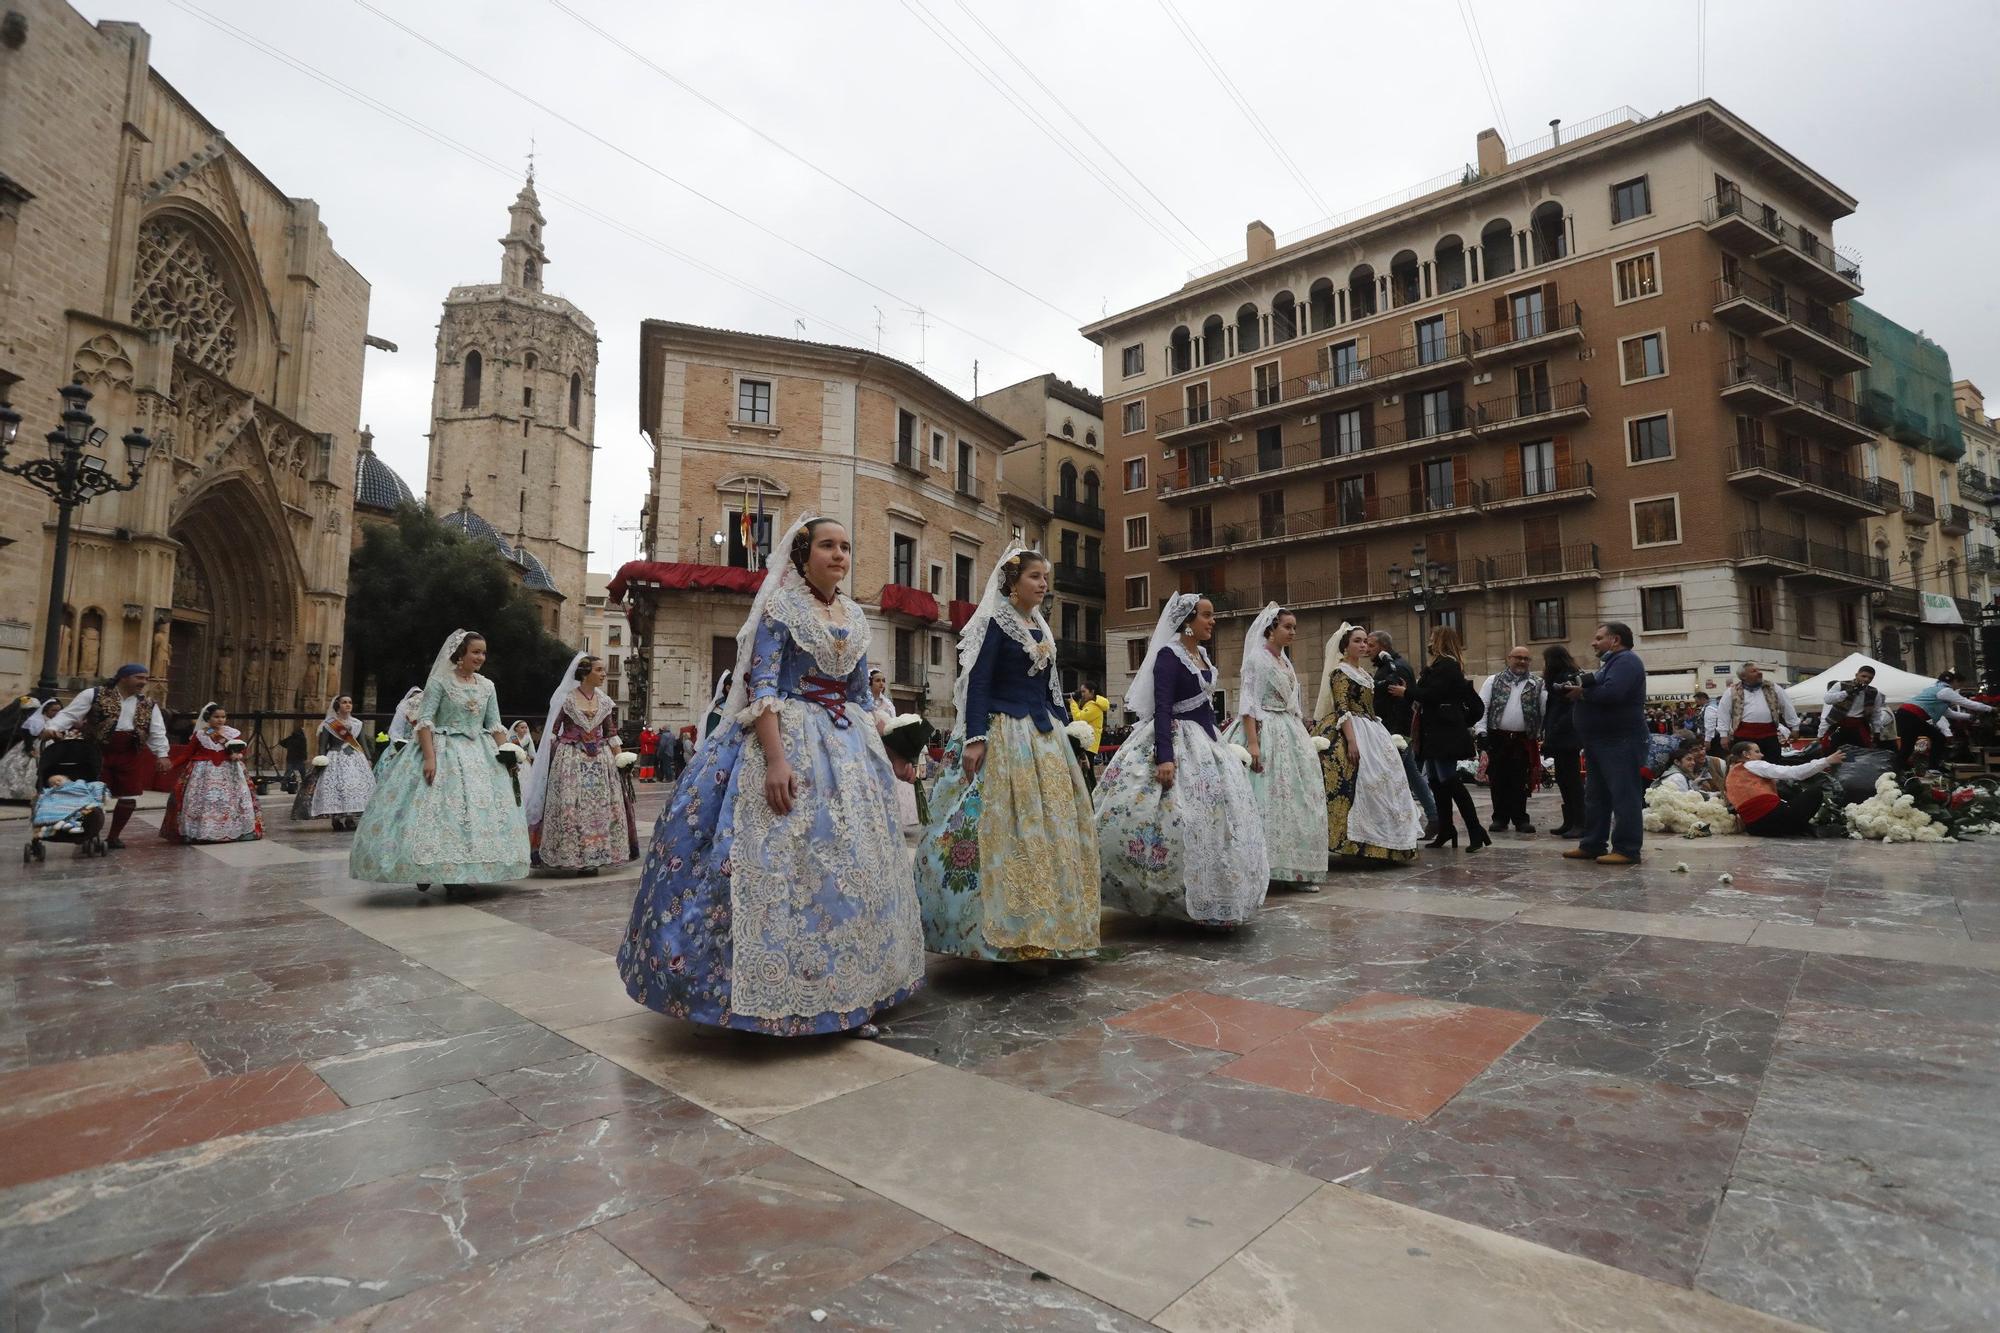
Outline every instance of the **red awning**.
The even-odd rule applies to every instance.
[[[612,601],[622,601],[629,586],[638,583],[683,590],[707,590],[754,594],[760,587],[766,571],[754,571],[732,566],[667,562],[633,561],[623,565],[607,586],[607,598]]]
[[[883,612],[908,615],[924,621],[935,621],[941,617],[936,599],[922,590],[903,585],[885,584],[879,593],[878,604]]]
[[[954,632],[961,631],[977,609],[977,603],[957,600],[952,600],[949,604],[949,617]]]

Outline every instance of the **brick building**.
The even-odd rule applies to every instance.
[[[1013,537],[1041,549],[1053,562],[1053,591],[1043,611],[1057,635],[1065,690],[1074,690],[1085,680],[1100,685],[1104,678],[1105,575],[1102,556],[1105,533],[1102,399],[1052,374],[1043,374],[977,397],[975,403],[1008,424],[1022,439],[1005,454],[1003,490],[1017,490],[1042,512],[1043,538],[1033,539],[1025,528]]]
[[[180,710],[217,698],[233,710],[318,708],[338,689],[369,285],[334,249],[316,204],[275,184],[149,64],[149,35],[134,23],[92,23],[58,0],[22,0],[8,6],[0,58],[0,392],[25,418],[19,450],[36,447],[58,413],[57,389],[78,375],[94,395],[88,407],[109,437],[107,467],[126,475],[118,437],[137,427],[156,442],[138,489],[100,497],[76,513],[58,671],[69,690],[130,659],[149,663],[159,690]],[[0,690],[16,691],[38,676],[55,522],[54,504],[24,482],[0,476]]]
[[[735,663],[734,637],[762,575],[769,544],[803,512],[815,512],[843,522],[855,546],[846,591],[868,610],[872,663],[888,672],[899,707],[923,707],[940,726],[950,723],[957,626],[969,615],[1005,539],[997,488],[1001,453],[1018,438],[1007,425],[902,361],[865,350],[649,319],[640,329],[640,425],[654,452],[651,493],[643,518],[648,559],[627,563],[610,582],[609,597],[626,605],[642,670],[627,665],[627,675],[645,680],[644,720],[670,727],[692,725],[705,713],[716,677]]]
[[[1876,434],[1861,422],[1849,376],[1869,364],[1844,311],[1861,289],[1859,267],[1832,246],[1833,225],[1856,200],[1720,105],[1706,100],[1647,119],[1626,109],[1509,152],[1490,129],[1477,137],[1477,162],[1351,220],[1281,244],[1261,222],[1249,225],[1245,258],[1083,330],[1104,349],[1109,515],[1109,672],[1114,690],[1128,677],[1166,594],[1188,587],[1210,592],[1227,618],[1219,638],[1226,680],[1233,680],[1241,619],[1272,598],[1302,611],[1302,670],[1318,670],[1321,642],[1343,617],[1394,630],[1407,647],[1442,619],[1462,628],[1475,669],[1492,670],[1511,643],[1565,643],[1580,654],[1601,619],[1632,623],[1661,694],[1689,691],[1745,657],[1803,675],[1868,642],[1869,594],[1887,589],[1888,563],[1870,549],[1864,526],[1898,501],[1863,475],[1852,455]],[[1404,596],[1414,569],[1428,587],[1421,615]]]

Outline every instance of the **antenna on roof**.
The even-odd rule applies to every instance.
[[[917,315],[920,329],[920,352],[917,364],[920,369],[925,367],[927,363],[927,314],[923,307],[905,307],[904,311]]]

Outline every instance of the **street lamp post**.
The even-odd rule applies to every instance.
[[[84,408],[93,396],[78,377],[59,391],[64,404],[60,427],[46,435],[46,455],[11,464],[6,457],[16,443],[23,418],[8,402],[0,401],[0,472],[24,478],[53,498],[58,506],[58,521],[45,626],[42,666],[36,692],[46,697],[59,689],[56,672],[73,510],[102,494],[136,489],[153,441],[136,429],[122,437],[129,477],[122,483],[110,475],[103,456],[85,450],[102,448],[109,435]]]
[[[1417,617],[1418,627],[1417,642],[1420,647],[1426,640],[1425,614],[1450,579],[1450,567],[1427,559],[1426,548],[1420,544],[1412,547],[1410,568],[1407,574],[1399,564],[1392,563],[1388,571],[1391,595],[1408,604]]]

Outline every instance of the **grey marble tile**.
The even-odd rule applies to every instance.
[[[228,1138],[0,1192],[0,1279],[9,1285],[135,1251],[173,1237],[192,1237],[396,1173],[477,1152],[540,1132],[533,1122],[475,1083],[462,1083]]]
[[[1349,1105],[1225,1078],[1211,1077],[1185,1083],[1128,1112],[1126,1120],[1246,1157],[1329,1181],[1341,1181],[1375,1164],[1414,1129],[1409,1121]]]
[[[958,1235],[943,1238],[854,1284],[817,1300],[814,1309],[824,1311],[825,1320],[812,1326],[849,1333],[865,1330],[901,1333],[961,1333],[968,1329],[1019,1330],[1023,1333],[1139,1333],[1153,1326],[1050,1278],[1043,1273]],[[811,1318],[810,1312],[795,1310],[793,1316]]]
[[[412,1040],[352,1052],[313,1062],[310,1068],[352,1106],[483,1076],[582,1055],[584,1049],[540,1026],[516,1022],[511,1025]]]
[[[1963,1233],[1903,1216],[1783,1188],[1748,1182],[1730,1189],[1719,1207],[1696,1285],[1723,1298],[1835,1333],[1873,1333],[1892,1328],[1963,1331],[1990,1330],[2000,1309],[2000,1240]]]

